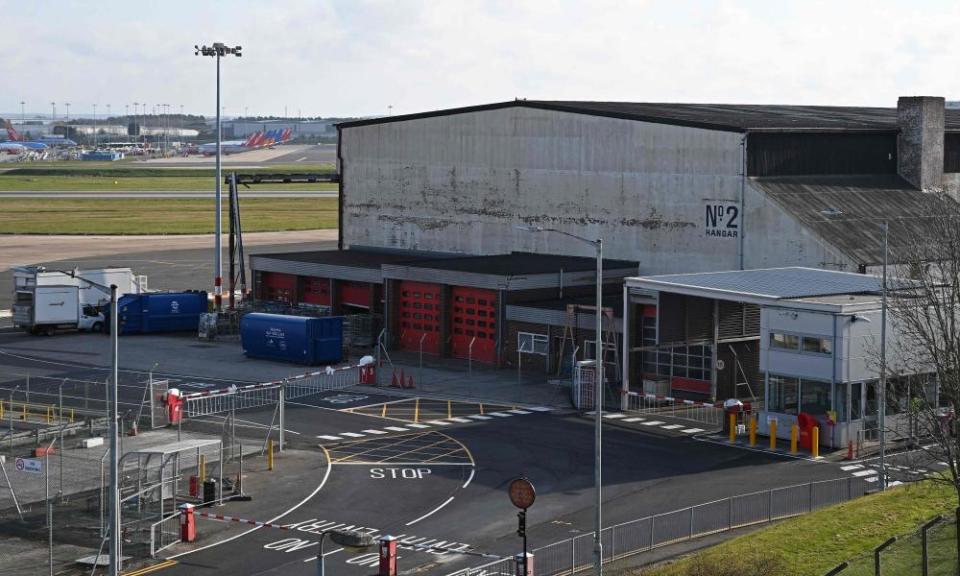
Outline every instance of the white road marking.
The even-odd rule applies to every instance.
[[[332,464],[328,461],[327,469],[321,482],[313,491],[297,504],[276,516],[266,521],[266,523],[274,523],[293,512],[305,504],[315,496],[324,486],[328,480],[332,469]],[[257,526],[228,538],[196,549],[190,550],[166,558],[171,559],[206,550],[237,539],[261,529],[263,526]]]
[[[467,417],[478,420],[491,420],[492,418],[488,416],[484,415],[480,415],[479,414],[475,415],[471,415]]]
[[[404,427],[394,426],[388,426],[383,429],[395,432],[403,432],[408,431],[408,429]]]
[[[430,424],[443,426],[447,426],[451,425],[451,423],[446,421],[440,420],[433,420],[428,422],[430,423]]]
[[[344,433],[340,433],[341,436],[345,436],[351,438],[359,438],[364,436],[364,434],[350,432],[346,432]]]
[[[475,472],[475,468],[472,468],[469,476],[465,483],[463,484],[462,488],[467,488],[467,487],[471,482],[474,476]]]
[[[671,424],[673,425],[668,425],[662,426],[663,429],[670,430],[674,430],[679,428],[683,428],[684,425],[678,424]]]
[[[509,413],[521,415],[526,415],[532,413],[530,412],[525,410],[519,409],[511,409],[513,410],[508,410]]]
[[[421,429],[429,428],[431,426],[429,426],[425,424],[416,423],[413,423],[405,425],[410,428]]]
[[[894,482],[889,482],[887,486],[889,487],[893,487],[904,484],[900,481],[892,481]]]
[[[859,464],[854,464],[852,465],[842,466],[840,470],[847,471],[855,470],[863,468],[863,465]]]
[[[695,428],[690,428],[688,429],[684,429],[680,431],[683,433],[690,434],[702,432],[704,431],[703,429]]]
[[[529,407],[529,411],[530,410],[537,412],[550,412],[554,409],[548,407],[538,406],[536,407]]]
[[[500,412],[491,412],[493,413],[488,413],[489,415],[503,418],[510,417],[513,415],[511,414]]]
[[[641,425],[648,426],[656,426],[664,424],[666,422],[653,420],[654,421],[648,421],[641,424]]]
[[[472,421],[465,418],[457,417],[453,417],[448,419],[453,422],[464,423],[471,423]]]
[[[331,435],[318,435],[317,438],[320,439],[328,440],[333,441],[340,441],[341,439],[340,437]]]
[[[305,156],[296,160],[296,162],[302,162],[306,160],[308,158]]]
[[[632,418],[627,418],[622,421],[625,422],[631,423],[635,422],[641,422],[645,420],[646,420],[646,418],[638,417],[630,417]]]
[[[872,476],[870,477],[865,479],[866,482],[876,482],[879,480],[879,476]]]
[[[869,469],[870,470],[864,469],[866,470],[859,470],[852,472],[853,476],[858,477],[862,477],[872,475],[876,475],[879,473],[875,470]]]
[[[627,415],[620,413],[610,413],[606,414],[603,414],[602,417],[606,419],[618,419],[623,418]]]
[[[367,430],[363,430],[362,432],[367,434],[376,435],[380,435],[387,434],[387,432],[380,430],[373,429],[369,429]]]
[[[450,496],[446,501],[441,504],[436,508],[424,515],[412,521],[407,523],[406,526],[410,526],[430,516],[438,511],[454,500],[454,496]]]

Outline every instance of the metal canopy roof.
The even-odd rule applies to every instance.
[[[877,276],[801,267],[781,268],[651,276],[626,279],[628,286],[691,295],[738,301],[751,300],[763,300],[768,301],[843,294],[878,293],[882,288],[882,279]]]

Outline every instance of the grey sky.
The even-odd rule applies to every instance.
[[[893,106],[898,95],[938,95],[960,97],[958,69],[960,1],[772,1],[596,0],[585,2],[504,0],[361,0],[101,1],[0,1],[5,30],[0,36],[1,111],[19,111],[23,99],[28,112],[50,113],[50,102],[71,102],[71,113],[89,113],[96,102],[102,114],[109,102],[115,114],[134,101],[172,104],[171,108],[209,114],[214,111],[213,60],[193,56],[193,44],[220,41],[244,46],[244,57],[223,62],[224,103],[228,115],[281,113],[333,116],[394,114],[528,97],[549,99],[820,104]]]

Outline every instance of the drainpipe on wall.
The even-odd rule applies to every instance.
[[[741,178],[740,194],[739,201],[740,223],[740,233],[738,239],[738,251],[739,269],[743,271],[744,267],[745,232],[746,230],[745,221],[746,223],[745,212],[745,185],[747,174],[747,132],[742,136],[741,147],[742,155]],[[341,194],[341,205],[342,203],[342,192]]]

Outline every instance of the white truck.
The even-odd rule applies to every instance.
[[[14,291],[18,292],[36,286],[78,286],[81,304],[100,306],[109,301],[109,290],[104,288],[114,284],[118,286],[118,296],[147,292],[147,276],[134,274],[130,268],[107,268],[83,270],[76,268],[68,271],[50,270],[42,266],[19,266],[13,268]]]
[[[76,286],[32,286],[17,288],[15,295],[15,301],[13,307],[13,316],[14,324],[32,334],[50,335],[60,329],[99,332],[103,331],[105,324],[104,316],[95,305],[81,303],[80,289]]]

